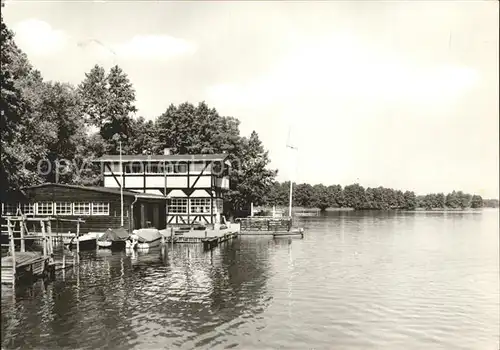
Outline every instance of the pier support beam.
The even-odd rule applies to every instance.
[[[159,210],[159,204],[154,204],[153,207],[153,227],[157,228],[155,229],[160,229]]]
[[[144,203],[141,203],[140,206],[140,216],[141,228],[145,228],[146,226],[146,222],[145,207]]]

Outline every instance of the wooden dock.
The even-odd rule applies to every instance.
[[[53,257],[54,249],[54,238],[59,235],[52,235],[51,226],[51,218],[28,218],[24,216],[6,216],[7,224],[2,225],[2,236],[6,230],[10,241],[7,245],[9,249],[8,255],[1,258],[1,283],[15,285],[17,281],[26,280],[31,280],[42,277],[52,276],[56,270],[68,267],[73,266],[79,262],[79,251],[74,257],[74,262],[68,261],[67,263],[64,255],[61,261],[54,261]],[[42,252],[36,251],[26,251],[25,240],[40,240],[42,244]],[[29,221],[40,224],[40,234],[32,232],[28,233],[26,222]],[[64,220],[67,221],[77,222],[77,233],[78,235],[80,220]],[[19,247],[20,251],[16,251],[16,246],[15,241],[20,241]]]
[[[241,235],[263,235],[276,237],[290,237],[297,236],[304,237],[304,228],[292,228],[292,219],[289,217],[249,217],[240,219]]]
[[[13,284],[17,281],[24,280],[29,280],[47,275],[52,272],[52,267],[50,263],[50,257],[46,256],[44,257],[40,252],[19,252],[14,256],[6,256],[1,259],[1,284]]]
[[[284,237],[282,238],[291,237],[297,237],[304,238],[304,231],[302,230],[292,230],[288,232],[272,232],[273,238],[279,238]]]
[[[203,244],[205,249],[213,249],[222,243],[238,237],[239,231],[239,226],[235,224],[235,227],[224,229],[191,230],[182,230],[182,231],[171,229],[168,234],[166,230],[160,231],[164,237],[163,241],[167,244]]]

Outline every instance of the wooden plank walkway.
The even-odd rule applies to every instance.
[[[40,252],[15,252],[15,258],[16,268],[24,267],[40,260],[40,259],[44,260]],[[12,268],[13,266],[12,256],[6,256],[1,259],[2,270],[5,266],[6,267]]]

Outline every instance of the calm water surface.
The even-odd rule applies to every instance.
[[[205,252],[198,246],[177,245],[143,254],[114,253],[101,251],[85,253],[79,269],[58,273],[55,281],[17,289],[14,294],[7,286],[2,288],[2,348],[141,349],[224,349],[450,349],[499,350],[499,233],[498,210],[486,210],[482,212],[440,213],[329,213],[323,217],[305,218],[302,223],[308,230],[305,239],[277,239],[245,236],[219,247],[212,252]]]

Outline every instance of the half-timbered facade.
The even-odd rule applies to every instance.
[[[178,155],[163,154],[165,155],[106,155],[96,160],[101,164],[105,188],[119,188],[123,185],[124,190],[165,196],[167,200],[166,218],[167,224],[190,225],[197,222],[205,224],[211,224],[216,223],[223,209],[222,191],[229,188],[229,170],[230,164],[226,154]]]

